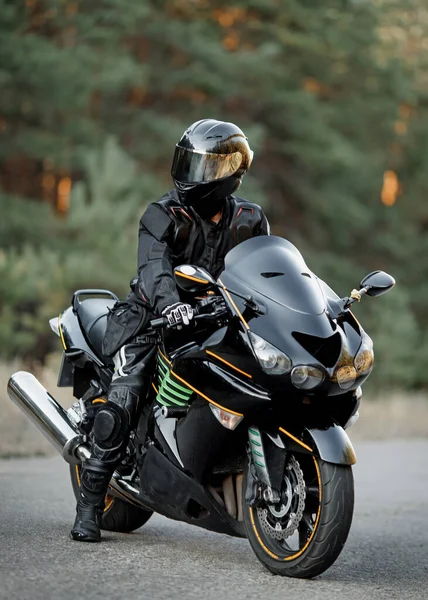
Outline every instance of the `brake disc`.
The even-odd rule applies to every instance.
[[[283,540],[293,535],[302,519],[306,496],[304,476],[299,464],[297,460],[292,456],[289,461],[284,476],[284,480],[282,493],[282,497],[286,499],[284,503],[277,505],[261,508],[257,508],[257,512],[262,528],[266,534],[278,540]]]

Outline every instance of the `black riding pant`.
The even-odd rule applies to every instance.
[[[113,357],[115,369],[112,381],[109,388],[107,401],[97,412],[94,423],[91,453],[93,457],[103,462],[115,466],[123,459],[129,439],[130,431],[136,426],[139,413],[146,399],[151,378],[153,372],[156,352],[156,339],[147,336],[139,335],[130,339]]]

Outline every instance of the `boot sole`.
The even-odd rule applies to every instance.
[[[81,533],[78,533],[70,532],[70,536],[73,541],[85,542],[90,543],[99,543],[101,540],[101,538],[92,537]]]

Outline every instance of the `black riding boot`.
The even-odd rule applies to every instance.
[[[86,459],[81,473],[80,496],[76,509],[77,513],[75,522],[71,532],[71,538],[77,541],[92,542],[100,542],[101,538],[100,531],[100,522],[104,507],[104,500],[114,468],[111,464],[104,463],[94,458]]]
[[[139,396],[145,397],[148,379],[144,377],[142,372],[138,372],[138,376],[129,374],[122,376],[114,377],[108,392],[108,401],[99,408],[95,417],[92,432],[91,457],[84,464],[81,475],[80,492],[80,498],[77,504],[77,515],[71,534],[72,539],[79,541],[92,542],[99,542],[101,538],[100,531],[100,521],[104,507],[104,501],[109,482],[116,466],[118,466],[125,455],[131,429],[135,426]],[[125,362],[118,369],[122,374],[137,355],[137,351],[143,349],[147,355],[147,348],[143,345],[134,344],[129,352],[129,345],[125,347],[121,353],[125,358]],[[150,345],[149,350],[153,359],[155,351]],[[139,364],[140,371],[145,367],[144,363]]]

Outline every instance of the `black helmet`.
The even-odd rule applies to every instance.
[[[253,153],[250,148],[247,139],[242,130],[232,123],[209,119],[205,119],[192,124],[185,132],[176,146],[171,172],[180,201],[187,206],[192,206],[202,217],[209,218],[215,215],[221,208],[225,198],[237,190],[252,161]]]

